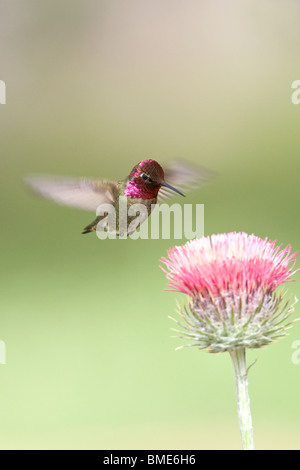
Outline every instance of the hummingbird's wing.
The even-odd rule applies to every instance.
[[[100,204],[109,203],[109,204],[115,201],[115,197],[117,190],[117,183],[112,181],[95,181],[87,179],[55,177],[56,176],[25,176],[25,181],[35,193],[54,201],[59,204],[86,210],[95,211]]]
[[[194,165],[189,162],[181,161],[172,161],[164,168],[165,182],[169,184],[185,194],[204,185],[204,183],[213,177],[214,173],[200,166]],[[158,202],[160,203],[169,198],[174,197],[175,193],[169,188],[162,186],[158,194]]]

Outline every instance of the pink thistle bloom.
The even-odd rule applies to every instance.
[[[180,327],[184,329],[183,336],[195,341],[190,345],[206,348],[211,352],[229,351],[241,347],[260,347],[283,335],[287,326],[282,323],[293,312],[293,306],[288,307],[288,301],[283,306],[283,295],[275,292],[276,288],[290,279],[297,259],[297,253],[291,254],[291,247],[282,248],[274,242],[244,233],[230,233],[195,239],[181,246],[174,247],[168,251],[168,257],[160,260],[166,267],[165,271],[169,282],[168,287],[172,290],[184,293],[192,297],[188,309],[181,310],[180,314],[186,322]]]

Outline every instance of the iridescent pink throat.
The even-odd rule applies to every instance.
[[[149,184],[142,180],[139,176],[142,172],[140,169],[136,168],[130,175],[133,179],[129,181],[128,185],[124,191],[124,196],[133,198],[152,199],[156,197],[161,186],[150,187]]]

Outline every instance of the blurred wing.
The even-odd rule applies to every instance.
[[[182,161],[175,161],[169,163],[166,167],[164,171],[165,177],[165,181],[172,186],[180,191],[184,194],[186,194],[202,186],[209,180],[213,177],[214,173],[200,166],[194,165],[190,163]],[[171,197],[173,197],[177,194],[175,192],[163,186],[159,191],[158,196],[158,202],[161,202]]]
[[[54,201],[59,204],[86,210],[96,211],[97,207],[103,203],[110,203],[114,201],[114,192],[115,186],[113,182],[97,182],[92,180],[84,179],[69,178],[46,176],[30,176],[25,177],[25,181],[35,193]]]

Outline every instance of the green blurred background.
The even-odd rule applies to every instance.
[[[0,339],[6,343],[7,365],[0,365],[0,447],[34,449],[201,449],[240,448],[233,375],[229,355],[211,355],[194,349],[174,350],[182,341],[172,338],[170,315],[175,315],[175,301],[180,295],[164,291],[166,282],[157,262],[177,240],[99,240],[96,235],[82,236],[80,232],[94,214],[61,207],[33,197],[23,188],[22,177],[29,172],[122,179],[139,160],[150,157],[162,162],[182,157],[218,172],[212,183],[192,194],[186,202],[205,203],[205,234],[240,230],[292,244],[294,252],[300,248],[299,185],[300,106],[291,104],[292,82],[300,78],[300,6],[298,0],[283,2],[266,1],[166,0],[84,0],[80,1],[0,0],[0,79],[7,83],[7,104],[0,106],[1,160],[1,294]],[[250,372],[250,391],[256,446],[261,449],[300,449],[299,366],[292,364],[292,342],[300,338],[300,325],[296,323],[289,336],[265,349],[249,352],[248,361],[259,359]],[[300,275],[295,275],[296,282],[287,285],[290,296],[300,296]]]

